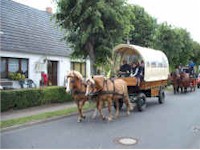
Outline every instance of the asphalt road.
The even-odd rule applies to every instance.
[[[111,149],[137,148],[150,149],[162,148],[174,149],[193,148],[200,149],[200,91],[199,89],[195,92],[178,95],[174,95],[168,91],[166,95],[166,102],[159,105],[156,98],[148,99],[148,106],[144,112],[132,112],[130,116],[126,116],[125,112],[121,112],[120,118],[110,122],[100,120],[99,118],[95,119],[90,118],[92,113],[87,113],[87,119],[81,123],[76,123],[77,116],[72,116],[57,120],[31,126],[1,133],[1,148],[13,148],[17,149],[24,148],[65,148],[72,148],[81,149],[88,148],[93,149],[102,148]],[[123,145],[118,143],[117,139],[121,137],[129,137],[138,139],[138,143],[134,145]]]

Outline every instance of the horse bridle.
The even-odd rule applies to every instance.
[[[90,86],[91,86],[91,88],[92,89],[91,92],[89,94],[90,96],[98,95],[102,91],[105,83],[105,77],[103,81],[103,85],[102,88],[99,88],[100,87],[95,84],[96,83],[90,82],[91,85]],[[94,92],[95,88],[99,88],[99,89],[97,89],[97,91],[96,92]],[[95,80],[94,81],[95,82]],[[88,82],[88,81],[87,82]],[[88,83],[87,83],[88,84]]]
[[[75,90],[74,86],[71,91],[72,91],[72,94],[85,94],[85,92],[84,92],[79,89],[77,89],[77,86]],[[77,76],[73,75],[75,76],[69,76],[71,75],[67,76],[67,80],[69,78],[73,78],[73,80],[70,80],[71,83],[75,83],[75,79],[74,78]],[[81,83],[81,88],[86,85],[82,82],[82,80],[80,80],[81,82],[80,85]]]

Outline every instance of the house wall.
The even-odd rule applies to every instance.
[[[64,81],[66,75],[70,70],[71,69],[70,65],[70,58],[59,56],[50,56],[33,54],[25,53],[13,52],[2,51],[1,50],[0,57],[4,57],[21,58],[25,58],[29,60],[28,71],[28,77],[34,81],[38,88],[41,78],[41,72],[37,72],[35,68],[36,64],[39,63],[44,63],[44,61],[45,59],[53,61],[57,61],[58,63],[58,71],[57,78],[58,86],[64,86],[65,82]],[[86,69],[87,77],[90,73],[90,61],[88,60],[86,60]],[[47,72],[47,63],[45,63],[45,70],[43,71]]]
[[[41,72],[36,71],[35,67],[37,63],[44,63],[44,59],[46,59],[54,61],[58,61],[58,70],[57,79],[59,87],[64,85],[64,77],[70,69],[70,59],[65,57],[46,56],[42,55],[32,54],[25,53],[7,52],[1,51],[1,52],[0,56],[3,57],[23,58],[25,58],[29,60],[29,62],[28,66],[29,70],[28,75],[29,73],[29,78],[33,80],[36,84],[38,87],[41,79]],[[47,63],[45,63],[45,70],[44,70],[47,74]]]
[[[90,77],[91,74],[90,61],[88,58],[86,61],[86,77]]]

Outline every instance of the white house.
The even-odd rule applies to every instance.
[[[50,20],[52,15],[50,7],[45,11],[41,11],[19,3],[9,0],[2,0],[0,4],[1,10],[0,22],[1,22],[0,34],[1,38],[0,45],[1,50],[0,52],[1,64],[0,68],[1,76],[1,80],[7,79],[10,72],[15,72],[19,71],[25,74],[27,79],[28,78],[32,79],[38,87],[41,79],[41,72],[43,71],[47,73],[50,81],[53,85],[64,86],[64,79],[68,71],[73,69],[81,72],[83,76],[87,76],[90,72],[90,60],[80,60],[78,61],[70,59],[70,54],[71,50],[65,41],[61,40],[63,37],[64,32],[63,32],[56,26],[54,21]]]

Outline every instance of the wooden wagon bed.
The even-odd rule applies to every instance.
[[[150,90],[151,94],[151,96],[158,96],[159,94],[160,89],[161,87],[165,87],[167,84],[167,80],[158,80],[160,81],[156,81],[144,82],[145,81],[141,82],[141,83],[139,87],[140,90],[142,91],[146,90]],[[124,78],[120,78],[122,79],[126,82],[128,87],[137,86],[137,78],[133,77],[122,77]]]

